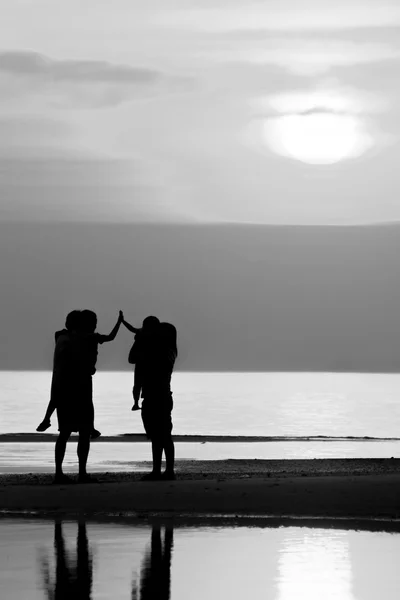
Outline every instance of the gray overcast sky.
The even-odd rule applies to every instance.
[[[400,6],[397,0],[117,0],[2,0],[0,7],[0,269],[2,288],[0,368],[42,368],[50,365],[52,335],[72,307],[92,306],[99,313],[101,330],[110,329],[118,307],[136,322],[152,312],[178,325],[182,351],[181,369],[397,369],[397,230],[400,219],[399,118]],[[130,339],[125,332],[114,346],[103,351],[99,364],[106,368],[123,368]]]

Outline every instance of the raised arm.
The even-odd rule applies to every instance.
[[[125,327],[131,332],[136,334],[140,329],[134,327],[124,319],[122,319],[122,322]]]
[[[122,311],[119,311],[119,314],[118,319],[114,327],[111,332],[107,335],[103,335],[100,337],[102,337],[101,341],[104,343],[105,342],[109,342],[114,340],[117,334],[121,324],[122,323],[124,318],[123,315]]]

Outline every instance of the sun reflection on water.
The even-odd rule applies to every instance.
[[[278,591],[277,600],[292,600],[296,599],[317,600],[353,600],[351,565],[347,537],[347,533],[343,531],[330,531],[328,536],[326,531],[320,530],[312,530],[306,533],[300,529],[290,529],[282,542],[278,563],[279,574],[277,583]]]

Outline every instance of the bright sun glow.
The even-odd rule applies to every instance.
[[[363,124],[359,117],[348,114],[339,114],[321,111],[303,114],[293,114],[267,119],[264,123],[264,132],[265,140],[272,150],[281,155],[290,157],[306,163],[315,164],[333,164],[346,159],[357,157],[367,150],[373,143],[371,136],[365,131]]]

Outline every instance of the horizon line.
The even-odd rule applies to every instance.
[[[130,227],[134,226],[145,227],[163,227],[167,228],[178,227],[205,228],[234,227],[284,229],[362,229],[396,227],[400,225],[400,219],[392,221],[384,220],[382,221],[351,223],[267,223],[248,221],[211,221],[189,220],[156,220],[148,219],[132,221],[128,222],[111,220],[107,221],[101,220],[96,221],[80,220],[39,220],[8,219],[0,221],[0,226],[7,225],[21,225],[28,226],[50,225],[79,226],[83,227],[92,226],[119,226]]]

